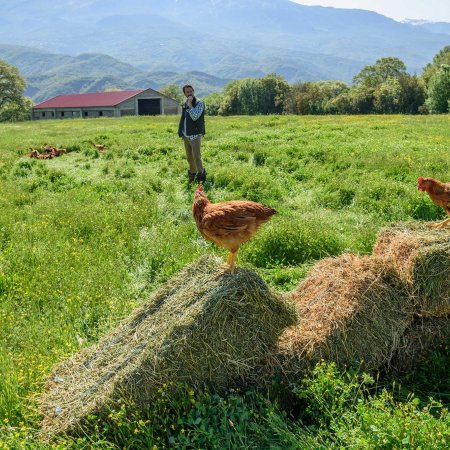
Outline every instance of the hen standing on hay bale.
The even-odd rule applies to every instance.
[[[211,203],[205,194],[201,185],[199,185],[196,190],[193,205],[193,215],[198,229],[204,238],[215,243],[219,246],[223,247],[229,250],[225,271],[230,272],[234,272],[235,268],[235,258],[241,244],[251,239],[261,225],[267,222],[276,212],[276,210],[268,206],[251,201],[230,201],[219,203]]]
[[[450,182],[444,183],[432,178],[427,178],[419,177],[417,186],[419,190],[423,192],[427,192],[433,202],[439,206],[443,207],[447,214],[450,215]],[[429,224],[428,227],[438,228],[442,228],[450,224],[450,218],[448,218],[443,221],[438,223]]]

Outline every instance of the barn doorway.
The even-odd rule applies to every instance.
[[[161,114],[161,99],[138,99],[138,114],[141,115],[157,115]]]

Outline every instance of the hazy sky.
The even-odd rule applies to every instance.
[[[305,5],[311,5],[330,6],[338,8],[345,8],[364,9],[374,11],[399,21],[406,18],[411,19],[423,19],[437,22],[439,21],[450,22],[450,0],[290,0]]]

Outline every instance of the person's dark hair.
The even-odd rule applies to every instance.
[[[183,86],[182,89],[183,93],[185,93],[185,89],[188,88],[194,89],[192,86],[192,85],[187,84]]]

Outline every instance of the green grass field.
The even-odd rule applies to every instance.
[[[36,400],[53,365],[95,341],[146,298],[150,292],[200,255],[211,252],[225,257],[226,252],[201,239],[190,214],[194,187],[187,184],[187,168],[182,143],[176,134],[178,123],[177,117],[142,117],[134,118],[51,121],[0,125],[0,449],[48,448],[35,439],[39,424]],[[252,117],[207,118],[207,133],[203,142],[203,158],[209,176],[205,188],[211,201],[246,199],[263,202],[277,209],[279,213],[239,252],[237,264],[255,269],[275,290],[291,290],[318,259],[347,252],[370,254],[378,231],[388,223],[407,220],[438,220],[446,214],[415,187],[418,176],[430,176],[450,182],[450,116],[349,116],[336,117],[268,116]],[[209,392],[193,393],[181,385],[155,401],[145,417],[124,407],[112,412],[107,421],[94,418],[96,432],[76,438],[64,437],[52,445],[57,448],[384,448],[447,448],[449,417],[444,406],[448,403],[448,346],[430,354],[430,360],[407,379],[406,387],[380,389],[388,384],[361,374],[340,373],[331,365],[322,365],[297,385],[299,406],[291,412],[275,399],[258,392],[231,392],[225,398]],[[68,149],[68,153],[48,161],[26,158],[30,146],[39,148],[44,143]],[[107,150],[100,154],[90,142],[106,143]]]

